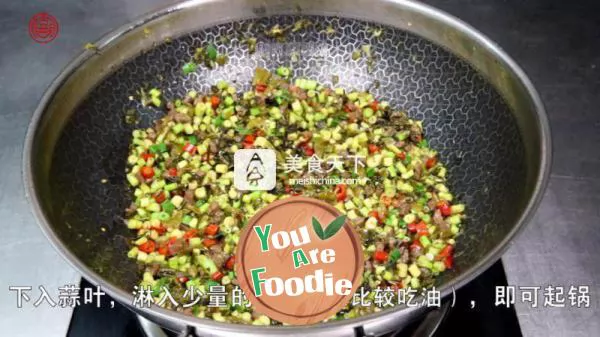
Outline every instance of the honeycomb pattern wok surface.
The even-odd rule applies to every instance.
[[[371,91],[378,98],[389,101],[394,108],[403,109],[412,117],[423,121],[426,137],[448,167],[449,184],[459,200],[467,205],[468,218],[458,242],[455,269],[444,274],[438,281],[442,284],[466,270],[499,243],[513,227],[524,197],[525,173],[524,148],[516,121],[500,94],[469,64],[441,47],[415,35],[388,26],[338,17],[305,17],[313,23],[309,27],[287,34],[285,41],[276,41],[264,33],[275,24],[292,25],[299,17],[279,16],[222,24],[188,34],[163,43],[125,63],[95,87],[71,116],[55,148],[51,170],[51,186],[55,230],[73,253],[102,277],[129,292],[137,281],[139,268],[125,256],[131,236],[123,221],[124,210],[131,201],[131,192],[126,188],[125,168],[131,132],[134,128],[147,127],[164,114],[164,110],[140,106],[138,91],[142,88],[159,87],[167,100],[182,95],[192,89],[206,93],[217,80],[229,80],[240,90],[247,89],[256,66],[273,70],[280,65],[292,66],[294,77],[303,76],[331,85],[334,74],[339,77],[339,86]],[[183,75],[181,67],[191,59],[195,48],[215,44],[220,52],[228,55],[229,62],[212,70],[202,67],[188,76]],[[353,61],[352,53],[369,44],[373,57],[372,67],[365,57]],[[256,53],[250,53],[244,39],[251,36],[258,38]]]

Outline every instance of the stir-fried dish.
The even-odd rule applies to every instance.
[[[127,227],[136,231],[137,237],[128,255],[144,267],[141,285],[151,287],[156,298],[163,296],[161,289],[165,286],[179,303],[185,303],[186,290],[197,289],[206,294],[210,286],[223,285],[229,294],[237,284],[234,268],[236,247],[241,229],[258,210],[275,200],[301,195],[315,198],[331,203],[351,220],[362,240],[365,259],[363,286],[369,289],[380,287],[421,289],[432,285],[436,276],[453,266],[454,241],[460,231],[465,205],[453,202],[453,196],[446,185],[446,169],[424,137],[421,122],[408,118],[405,113],[379,101],[368,92],[348,91],[338,88],[329,88],[309,79],[289,80],[290,68],[280,67],[273,73],[258,68],[250,91],[240,93],[228,83],[220,81],[207,93],[189,92],[186,97],[166,103],[159,89],[148,90],[145,103],[166,108],[167,114],[151,128],[134,130],[127,170],[127,180],[132,189],[134,201],[126,211]],[[353,156],[365,159],[353,170],[316,170],[312,172],[277,168],[277,186],[271,191],[238,191],[233,185],[233,156],[237,149],[262,148],[275,150],[280,164],[290,157],[322,159]],[[267,325],[280,324],[244,305],[233,305],[228,295],[226,307],[209,307],[205,298],[189,308],[172,308],[200,317],[206,317],[221,321]],[[307,177],[361,178],[357,184],[317,185],[289,184],[292,180]],[[349,306],[331,319],[350,318],[379,310],[375,307]]]

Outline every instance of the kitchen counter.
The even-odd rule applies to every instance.
[[[600,201],[600,113],[600,18],[600,3],[595,1],[516,0],[460,1],[441,1],[425,1],[456,16],[472,25],[495,41],[522,66],[538,90],[545,105],[552,129],[553,153],[552,173],[547,191],[535,218],[513,244],[503,258],[509,284],[517,286],[563,286],[566,292],[571,285],[586,285],[590,287],[590,308],[545,308],[541,291],[539,307],[535,309],[517,300],[516,309],[524,336],[600,336],[600,256],[597,252],[600,241],[600,212],[597,205]]]
[[[596,252],[599,244],[600,206],[600,124],[600,59],[600,3],[593,1],[523,0],[427,0],[426,2],[442,9],[466,21],[498,43],[524,68],[541,94],[550,119],[554,146],[553,170],[547,192],[534,220],[513,244],[503,259],[509,283],[516,286],[553,286],[589,285],[591,294],[590,308],[542,308],[543,296],[539,308],[532,308],[518,301],[516,308],[524,336],[600,336],[600,284],[600,255]],[[79,276],[54,250],[42,235],[31,214],[24,195],[21,176],[21,154],[26,128],[38,99],[52,79],[68,61],[80,51],[84,44],[143,13],[167,2],[156,0],[143,2],[118,0],[90,1],[63,0],[29,1],[6,0],[0,3],[0,95],[0,163],[3,173],[0,177],[0,217],[3,229],[4,244],[0,248],[2,275],[0,279],[0,323],[7,336],[65,336],[71,313],[68,309],[53,308],[43,304],[37,309],[27,302],[22,309],[16,309],[16,294],[8,291],[8,286],[32,286],[31,301],[35,301],[39,295],[38,286],[42,285],[55,295],[59,285],[78,284]],[[60,20],[60,34],[56,40],[46,45],[39,45],[30,39],[27,31],[29,17],[43,10],[50,13]]]

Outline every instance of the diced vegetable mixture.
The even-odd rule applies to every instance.
[[[234,271],[235,251],[241,229],[255,213],[270,202],[297,195],[309,196],[331,203],[351,220],[362,238],[365,260],[363,286],[367,288],[420,288],[431,286],[436,276],[453,266],[455,238],[461,230],[465,205],[454,202],[452,194],[446,186],[446,169],[424,138],[421,122],[409,119],[405,113],[377,100],[371,93],[329,88],[309,79],[289,80],[290,68],[280,67],[274,73],[258,68],[250,91],[239,93],[227,83],[220,81],[207,93],[189,92],[186,97],[165,103],[159,89],[149,90],[147,100],[153,105],[166,108],[167,114],[151,128],[134,130],[127,170],[127,180],[134,194],[134,201],[126,211],[126,225],[138,234],[128,257],[138,261],[144,268],[141,286],[151,286],[156,297],[161,297],[161,287],[165,286],[179,303],[189,303],[185,292],[192,287],[206,293],[211,285],[224,285],[228,294],[237,283]],[[233,185],[233,156],[236,150],[245,148],[266,148],[276,150],[279,164],[295,154],[302,158],[358,155],[364,157],[364,166],[342,172],[297,172],[278,169],[277,185],[272,191],[237,191]],[[226,308],[208,308],[206,297],[190,308],[173,308],[193,315],[222,321],[265,325],[279,324],[245,306],[231,305],[228,295]],[[289,179],[331,177],[334,173],[339,178],[366,177],[370,179],[355,185],[288,185]],[[374,307],[349,306],[330,319],[351,318],[381,309]],[[165,307],[171,307],[170,301],[165,301]]]

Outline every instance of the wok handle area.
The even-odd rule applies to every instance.
[[[182,332],[177,335],[177,337],[200,337],[195,333],[195,329],[193,327],[187,326]]]

